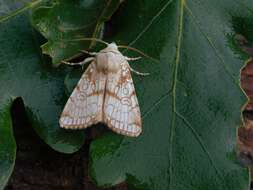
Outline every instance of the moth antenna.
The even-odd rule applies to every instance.
[[[108,45],[110,44],[100,39],[94,38],[77,38],[79,39],[67,40],[70,41],[94,41],[102,43],[106,45]]]
[[[138,53],[144,57],[145,57],[155,62],[159,63],[160,61],[152,57],[137,49],[133,47],[123,45],[119,45],[118,48],[122,48],[134,51]]]

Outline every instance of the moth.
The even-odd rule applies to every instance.
[[[59,120],[60,127],[67,129],[82,129],[98,123],[104,123],[113,131],[119,134],[132,137],[136,137],[140,135],[142,131],[142,125],[140,109],[133,82],[131,75],[131,71],[139,75],[146,75],[149,73],[141,73],[131,68],[128,61],[140,59],[142,57],[132,58],[126,57],[118,50],[118,46],[114,43],[106,43],[107,47],[98,52],[91,52],[84,51],[92,56],[78,63],[63,62],[72,65],[76,64],[81,65],[91,62],[91,63],[81,77],[77,85],[74,89],[65,106]]]

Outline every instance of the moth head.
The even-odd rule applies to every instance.
[[[78,38],[80,39],[75,39],[70,41],[82,41],[80,40],[87,41],[93,41],[101,43],[106,45],[108,46],[99,52],[101,52],[108,53],[106,52],[120,53],[120,51],[118,49],[122,48],[128,50],[134,51],[138,53],[144,57],[148,58],[153,61],[159,63],[160,61],[154,58],[152,58],[152,57],[137,49],[129,46],[123,45],[118,45],[114,42],[110,43],[108,43],[100,39],[94,38]]]
[[[108,48],[118,50],[118,47],[115,42],[110,43],[107,47]]]
[[[118,53],[119,52],[118,47],[115,42],[111,42],[113,43],[108,44],[106,48],[101,51],[102,52],[106,52],[104,53],[111,52]]]

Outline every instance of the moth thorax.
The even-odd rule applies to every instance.
[[[100,53],[96,56],[96,60],[97,68],[98,70],[103,72],[105,73],[112,72],[110,73],[115,73],[119,71],[120,69],[120,65],[123,60],[124,57],[120,54],[119,54],[112,52],[108,52],[106,53]]]

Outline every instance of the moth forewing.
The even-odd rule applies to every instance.
[[[129,136],[138,136],[141,132],[141,118],[139,106],[134,87],[133,81],[131,77],[131,73],[127,61],[125,61],[120,64],[120,70],[116,73],[109,72],[107,76],[107,82],[105,92],[105,97],[103,109],[104,117],[104,121],[108,126],[110,128],[114,131],[121,134]]]
[[[106,80],[106,76],[101,73],[98,73],[97,71],[95,62],[92,62],[86,70],[82,76],[67,102],[61,115],[59,123],[62,128],[71,129],[79,129],[88,127],[92,125],[101,121],[102,120],[103,110],[102,108],[104,96],[104,92]]]
[[[72,128],[70,129],[85,128],[96,123],[101,122],[105,123],[109,128],[118,133],[123,135],[137,137],[141,132],[141,116],[137,98],[136,95],[129,65],[126,58],[120,53],[116,44],[115,43],[111,43],[104,49],[97,53],[94,60],[85,72],[67,102],[60,119],[60,126],[64,128]]]

